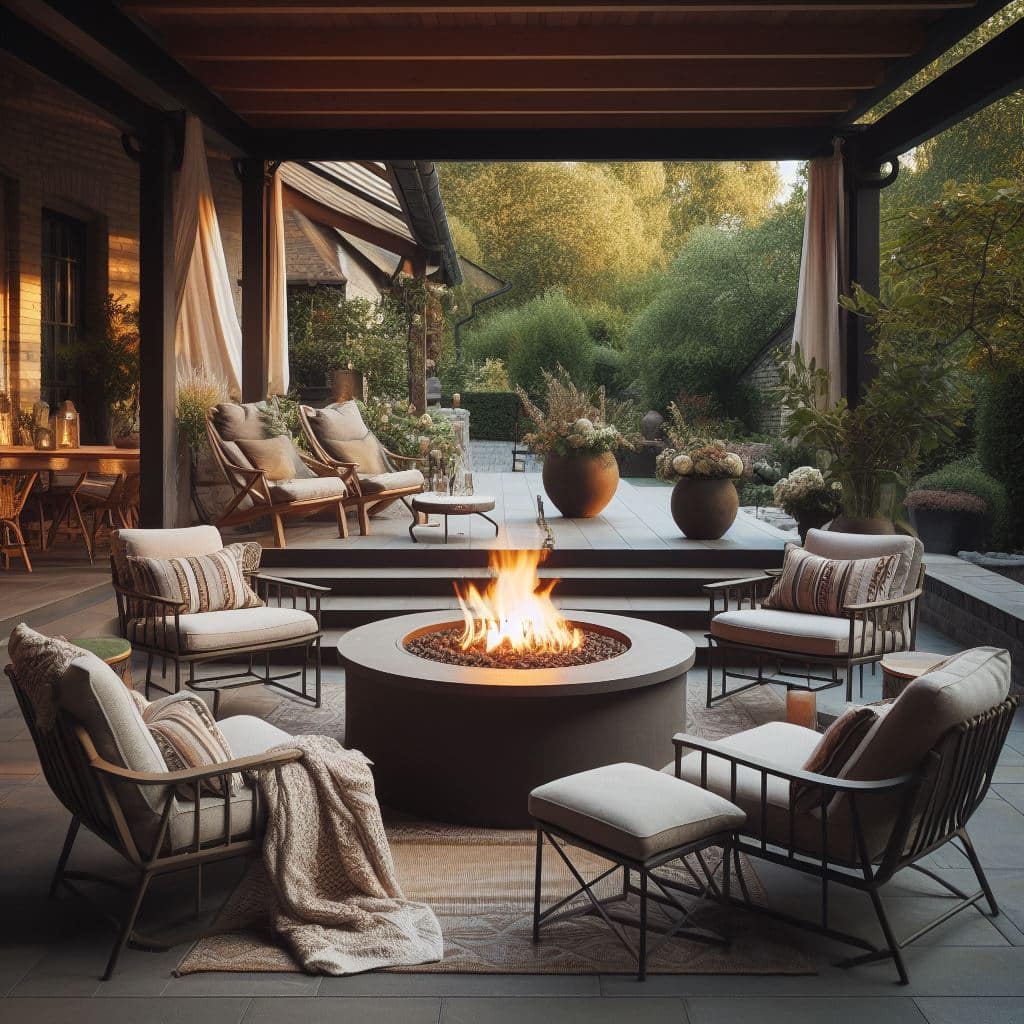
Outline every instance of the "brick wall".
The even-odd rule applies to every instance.
[[[0,175],[4,180],[8,267],[6,289],[11,388],[17,405],[28,408],[40,395],[40,325],[41,217],[44,206],[80,219],[88,225],[85,318],[109,292],[138,299],[138,169],[122,148],[120,131],[95,114],[77,96],[14,59],[0,53]],[[241,190],[229,160],[221,154],[210,153],[210,174],[228,266],[236,292],[236,308],[240,309],[241,245]]]
[[[791,320],[788,325],[776,333],[740,376],[740,383],[752,387],[761,397],[759,412],[758,431],[773,436],[780,436],[782,427],[782,419],[781,408],[778,399],[770,393],[780,382],[775,362],[778,351],[791,345],[793,325]]]

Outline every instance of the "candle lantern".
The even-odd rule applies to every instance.
[[[816,696],[813,691],[806,690],[790,689],[787,694],[786,722],[814,729],[817,721]]]
[[[55,437],[57,447],[63,449],[78,448],[80,444],[80,416],[72,400],[66,400],[61,406],[54,419],[53,433]]]
[[[54,435],[50,425],[49,404],[38,400],[33,406],[32,411],[31,442],[34,448],[41,450],[49,450],[54,448]]]
[[[32,441],[33,439],[33,447],[37,450],[51,450],[55,447],[53,431],[47,426],[36,426],[33,430]]]

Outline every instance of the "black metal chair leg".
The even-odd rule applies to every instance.
[[[638,980],[642,982],[646,980],[647,931],[648,874],[646,870],[640,870],[640,900],[639,925]]]
[[[877,889],[872,887],[868,889],[877,917],[888,947],[888,952],[891,956],[898,972],[901,986],[909,983],[909,978],[899,945],[887,917],[881,897]]]
[[[321,639],[317,638],[315,645],[315,707],[319,709],[322,705],[322,648]]]
[[[111,977],[122,952],[131,935],[152,876],[147,872],[143,872],[134,899],[113,947],[106,969],[101,979],[107,981]]]
[[[992,916],[999,916],[999,907],[971,840],[966,831],[960,831],[959,836],[963,844],[964,849],[986,898]]]
[[[146,674],[144,688],[144,694],[147,700],[150,699],[150,691],[153,663],[153,652],[147,652],[147,661]]]
[[[49,897],[54,898],[63,877],[65,868],[73,848],[80,826],[80,821],[77,817],[73,817],[70,823],[62,849],[49,890]]]
[[[532,941],[535,943],[539,942],[540,919],[540,905],[542,881],[543,835],[541,830],[537,828],[536,839],[535,874]]]

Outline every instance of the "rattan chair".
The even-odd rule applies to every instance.
[[[33,486],[38,478],[38,473],[0,474],[0,552],[5,570],[10,570],[13,556],[21,557],[27,573],[33,571],[20,521],[20,517]]]
[[[224,548],[223,541],[215,526],[199,526],[174,530],[115,530],[111,538],[111,572],[117,604],[120,634],[148,656],[144,687],[148,698],[151,688],[169,692],[153,679],[155,659],[173,665],[173,693],[181,690],[184,669],[189,689],[212,692],[214,715],[219,713],[221,691],[258,683],[281,690],[293,697],[321,706],[322,655],[321,599],[330,589],[258,572],[258,554],[242,575],[266,604],[262,607],[205,612],[185,613],[180,602],[136,591],[128,569],[128,557],[176,558],[212,554]],[[208,662],[245,662],[248,667],[222,675],[197,677],[196,668]],[[271,665],[273,653],[290,649],[301,651],[301,668],[286,672]],[[311,693],[308,678],[311,662],[314,676]],[[263,660],[263,672],[256,672],[256,659]],[[300,678],[299,686],[287,685],[287,680]],[[259,544],[248,542],[259,552]]]
[[[115,923],[118,931],[102,979],[108,981],[126,944],[153,951],[169,949],[169,944],[141,936],[134,927],[151,882],[162,875],[194,868],[196,917],[203,903],[203,865],[237,856],[259,856],[266,817],[257,785],[244,777],[235,796],[226,782],[232,773],[271,769],[300,759],[301,751],[286,748],[290,735],[251,716],[234,716],[218,723],[237,756],[231,761],[207,767],[168,772],[123,682],[100,659],[88,654],[73,662],[57,685],[58,706],[55,724],[49,729],[40,726],[32,701],[10,666],[6,669],[39,757],[48,786],[72,817],[49,890],[52,898],[62,886],[92,904],[99,915]],[[78,832],[84,826],[127,862],[135,877],[132,885],[84,871],[67,870]],[[119,923],[104,905],[95,903],[76,883],[85,881],[130,889],[130,906]],[[211,796],[199,793],[202,782],[218,778],[225,796]],[[164,700],[199,699],[184,694]],[[183,787],[192,793],[192,800],[181,798]]]
[[[272,479],[248,460],[238,445],[239,440],[267,440],[264,420],[269,409],[266,403],[233,404],[225,403],[212,408],[207,415],[207,438],[216,461],[233,494],[227,506],[216,519],[216,526],[244,524],[268,517],[272,525],[275,545],[282,548],[286,546],[284,521],[306,518],[331,509],[336,513],[339,536],[348,537],[348,531],[343,502],[346,497],[346,486],[335,468],[292,447],[295,476],[290,479]]]
[[[418,519],[407,499],[423,490],[425,481],[421,468],[425,459],[399,455],[386,449],[365,423],[355,400],[351,400],[319,409],[300,404],[299,417],[303,431],[311,449],[319,460],[335,469],[345,482],[348,491],[344,507],[356,509],[361,535],[370,534],[369,516],[382,511],[397,500],[403,501],[413,518]],[[409,468],[398,469],[403,464]]]
[[[892,959],[903,984],[909,980],[901,950],[958,913],[985,902],[994,917],[999,909],[966,828],[987,793],[1020,698],[1010,695],[1010,659],[1007,650],[980,648],[968,651],[913,682],[879,718],[838,777],[809,773],[802,767],[822,737],[815,731],[784,722],[772,722],[716,742],[685,734],[675,736],[675,775],[737,803],[748,815],[733,851],[797,870],[819,881],[817,919],[775,912],[751,902],[737,870],[745,902],[752,911],[767,913],[864,951],[838,964],[844,967]],[[903,938],[897,938],[885,912],[880,889],[903,869],[912,869],[941,885],[956,902],[932,921]],[[836,883],[868,895],[885,939],[882,945],[832,926],[829,887]],[[979,889],[968,894],[921,861],[949,844],[963,853],[976,874]]]
[[[859,668],[862,695],[864,665],[875,665],[889,652],[915,650],[920,600],[924,584],[923,545],[914,537],[857,535],[811,529],[803,546],[810,553],[832,559],[857,559],[896,554],[899,561],[893,594],[886,600],[846,606],[839,617],[766,609],[761,604],[777,580],[778,571],[744,579],[719,581],[702,587],[709,598],[711,625],[706,636],[708,643],[706,706],[713,704],[757,685],[777,682],[791,689],[820,690],[846,684],[846,701],[852,701],[854,668]],[[720,687],[714,688],[714,669],[720,670]],[[755,675],[736,666],[756,666]],[[729,687],[730,679],[744,680],[741,685]],[[814,669],[828,669],[828,675],[815,674]],[[766,671],[766,666],[773,666],[775,675]],[[799,671],[782,671],[792,665]]]

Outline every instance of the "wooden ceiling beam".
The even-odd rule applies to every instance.
[[[362,93],[349,95],[337,92],[280,93],[276,91],[221,93],[229,105],[242,116],[324,114],[346,120],[351,116],[374,115],[469,115],[492,114],[496,116],[533,114],[541,115],[589,113],[680,114],[719,112],[730,114],[765,113],[837,113],[848,109],[856,99],[857,92],[813,91],[770,92],[750,90],[740,91],[688,93],[680,92],[631,94],[578,92],[528,93],[511,92],[478,94],[438,92],[404,93]]]
[[[821,26],[781,29],[762,26],[741,32],[732,27],[654,28],[609,27],[545,28],[517,26],[514,30],[468,27],[456,29],[348,29],[279,27],[258,29],[170,25],[164,33],[166,46],[178,59],[189,61],[391,60],[414,59],[433,62],[558,59],[563,61],[599,59],[636,60],[659,59],[709,60],[747,58],[786,60],[815,59],[893,59],[913,54],[922,39],[920,31],[907,25],[863,28]]]
[[[466,129],[495,131],[533,128],[596,128],[623,129],[631,127],[658,128],[667,132],[697,128],[724,128],[820,126],[825,130],[829,122],[828,114],[763,112],[757,113],[642,113],[617,111],[612,113],[494,114],[388,114],[342,115],[281,113],[249,116],[251,123],[261,129],[287,128],[332,130],[340,133],[364,129],[402,132],[435,129],[446,131]],[[427,154],[430,159],[442,159],[428,149],[419,154]],[[305,154],[303,158],[326,159]]]
[[[384,160],[421,159],[427,154],[431,160],[800,160],[831,153],[830,131],[814,126],[769,127],[751,126],[742,131],[717,125],[711,127],[687,126],[685,130],[665,130],[664,118],[655,126],[636,119],[613,126],[603,117],[599,126],[562,125],[540,126],[534,118],[529,127],[469,127],[463,118],[457,128],[443,130],[415,128],[393,129],[377,125],[343,130],[307,128],[292,124],[264,129],[258,135],[259,150],[268,159],[356,160]]]
[[[221,94],[272,89],[281,93],[338,91],[350,95],[366,92],[399,92],[443,91],[480,93],[504,91],[541,92],[584,89],[597,92],[700,91],[757,89],[771,91],[811,89],[844,91],[874,88],[885,72],[881,60],[804,60],[788,63],[767,59],[707,61],[664,60],[626,61],[504,61],[455,63],[441,70],[436,62],[416,60],[381,61],[356,59],[349,61],[318,60],[274,62],[272,69],[272,83],[268,81],[268,68],[254,61],[201,62],[196,67],[206,85]]]
[[[731,2],[700,0],[664,0],[660,3],[628,2],[621,0],[563,0],[511,3],[506,0],[449,0],[443,3],[420,0],[381,0],[374,2],[319,0],[286,3],[276,0],[127,0],[121,7],[142,14],[186,14],[381,15],[549,14],[722,13],[840,13],[905,11],[923,13],[971,7],[975,0],[823,0],[735,0]]]

